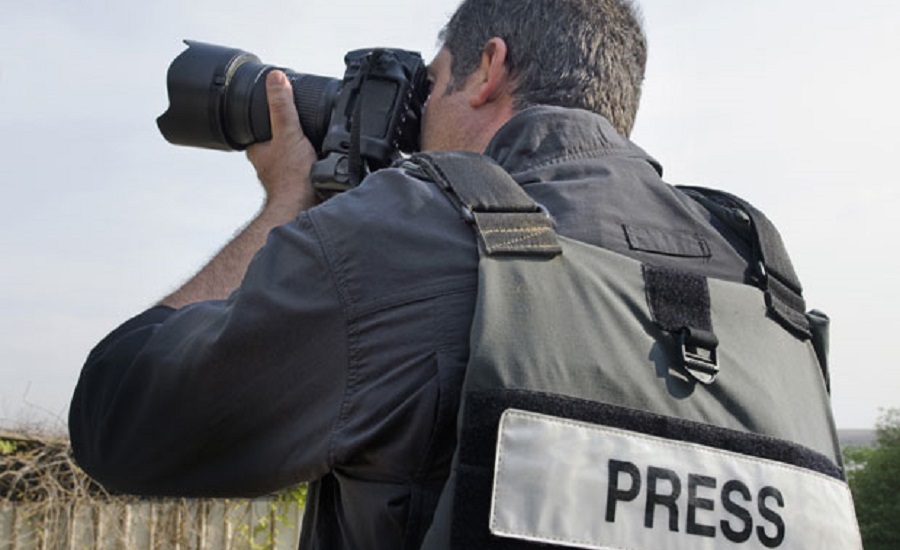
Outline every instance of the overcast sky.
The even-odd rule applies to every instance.
[[[37,421],[61,428],[81,364],[92,346],[120,322],[155,302],[196,270],[258,207],[263,196],[243,155],[169,146],[158,134],[154,120],[166,107],[165,71],[186,37],[255,51],[265,61],[305,72],[340,77],[346,50],[388,45],[434,55],[436,34],[456,5],[456,0],[347,1],[127,0],[4,0],[0,29],[0,233],[0,425]],[[833,399],[839,428],[872,427],[880,407],[900,406],[900,373],[894,339],[900,334],[896,213],[900,200],[896,168],[900,127],[900,82],[896,70],[900,45],[900,3],[893,0],[643,0],[651,51],[642,109],[632,138],[661,162],[671,183],[719,187],[741,195],[765,211],[780,229],[806,290],[807,303],[832,316]]]

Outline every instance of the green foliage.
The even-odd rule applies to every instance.
[[[847,463],[848,479],[852,491],[865,549],[870,550],[884,550],[900,548],[900,526],[897,521],[900,516],[900,409],[889,409],[883,413],[877,425],[877,445],[873,447],[846,448],[844,452]]]
[[[0,456],[8,456],[12,455],[17,451],[19,447],[19,443],[15,441],[12,441],[0,438]]]
[[[279,499],[288,504],[293,503],[298,504],[301,508],[305,507],[307,495],[307,486],[305,483],[287,489],[279,494]]]
[[[264,515],[252,526],[246,525],[241,526],[241,533],[249,544],[252,550],[275,550],[281,526],[291,527],[294,520],[290,512],[297,506],[304,508],[306,503],[307,487],[305,483],[278,492],[268,506],[268,512]]]
[[[870,458],[875,452],[876,448],[867,446],[848,446],[843,449],[843,456],[848,479],[852,479],[856,473],[864,467]]]

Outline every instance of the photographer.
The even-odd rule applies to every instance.
[[[69,413],[74,455],[87,472],[112,490],[145,495],[221,496],[260,495],[303,481],[311,482],[301,548],[418,548],[431,523],[455,447],[455,428],[478,281],[478,252],[474,233],[437,186],[400,166],[372,173],[360,186],[317,205],[308,173],[317,156],[299,125],[290,85],[277,70],[266,79],[273,139],[247,149],[267,196],[259,214],[190,281],[150,309],[124,323],[95,347],[85,364]],[[741,251],[713,226],[707,211],[663,182],[659,164],[627,139],[637,112],[647,47],[637,11],[628,0],[465,0],[441,34],[443,46],[428,69],[433,89],[425,109],[421,132],[422,151],[461,150],[483,153],[497,161],[552,215],[558,233],[653,264],[744,282],[748,265]],[[648,228],[665,237],[636,246],[624,228]]]

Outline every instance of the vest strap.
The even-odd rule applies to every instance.
[[[475,226],[482,252],[490,256],[504,255],[554,257],[562,252],[550,217],[546,210],[531,199],[511,176],[490,158],[479,154],[463,152],[441,152],[437,153],[418,153],[406,161],[413,164],[438,185],[459,209],[464,219]]]
[[[682,367],[696,380],[704,384],[713,384],[719,373],[717,350],[719,341],[713,330],[711,318],[711,303],[707,279],[699,275],[677,270],[647,265],[643,265],[642,269],[648,305],[655,322],[662,328],[680,340]]]
[[[751,244],[757,268],[755,284],[765,292],[766,307],[769,315],[796,336],[805,340],[811,337],[810,324],[806,314],[806,305],[802,295],[802,288],[780,235],[770,220],[761,212],[745,200],[726,192],[699,187],[691,187],[679,186],[678,189],[705,206],[716,215],[721,215],[722,210],[730,210],[733,218],[735,210],[742,217],[747,219],[746,229],[740,232]]]

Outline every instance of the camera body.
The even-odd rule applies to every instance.
[[[313,166],[312,179],[320,193],[326,196],[358,185],[366,173],[388,166],[402,154],[418,151],[421,114],[429,89],[425,65],[419,53],[399,49],[377,48],[351,51],[345,55],[346,70],[342,80],[305,74],[261,63],[258,57],[243,50],[186,40],[188,48],[170,64],[167,80],[170,108],[156,120],[161,133],[172,144],[223,150],[242,150],[251,144],[272,139],[265,85],[266,74],[275,68],[284,71],[293,89],[295,103],[304,132],[315,148],[320,160]]]

